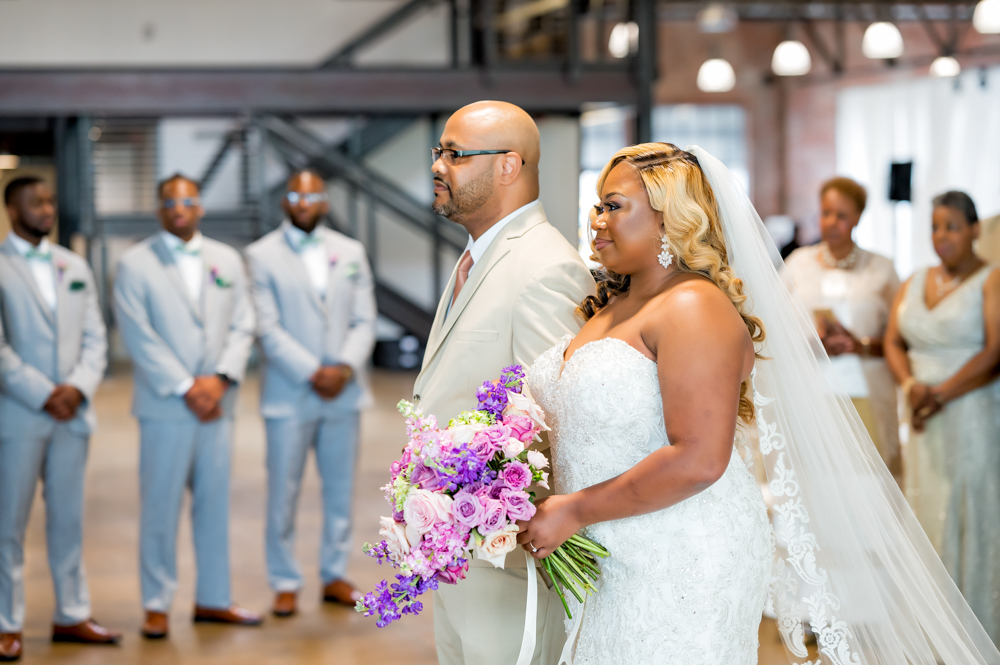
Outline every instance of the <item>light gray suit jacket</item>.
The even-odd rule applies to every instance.
[[[57,384],[67,384],[78,388],[86,398],[69,424],[72,431],[84,436],[90,434],[96,424],[92,400],[107,365],[106,329],[100,313],[93,274],[84,259],[60,246],[52,246],[52,258],[58,305],[54,313],[43,299],[27,261],[21,256],[8,237],[0,247],[0,434],[6,436],[30,433],[51,418],[42,408]]]
[[[246,254],[252,280],[252,291],[258,315],[258,335],[265,359],[260,411],[265,418],[299,417],[314,418],[346,414],[370,405],[371,397],[367,374],[367,363],[375,344],[375,322],[377,314],[372,277],[363,244],[323,226],[317,229],[331,262],[325,299],[321,299],[314,289],[300,257],[289,243],[282,226],[247,247]],[[338,397],[329,401],[322,400],[312,389],[309,380],[320,365],[350,364],[355,377]]]
[[[205,237],[203,246],[204,279],[200,304],[192,301],[170,249],[158,233],[129,249],[119,262],[114,288],[114,301],[116,317],[123,340],[134,364],[133,414],[139,418],[162,419],[180,419],[192,417],[183,399],[173,393],[183,381],[201,375],[224,374],[238,383],[242,382],[253,341],[255,317],[248,289],[244,266],[238,252],[229,246]],[[222,404],[226,416],[232,416],[238,390],[235,384],[227,392]]]

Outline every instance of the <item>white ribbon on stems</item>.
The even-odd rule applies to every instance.
[[[534,560],[525,549],[528,588],[524,628],[521,647],[516,665],[530,665],[534,651],[536,642],[537,594],[537,573],[535,569]]]

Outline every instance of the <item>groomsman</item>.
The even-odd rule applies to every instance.
[[[224,244],[204,237],[198,229],[203,213],[197,184],[178,173],[159,185],[159,216],[163,230],[127,251],[118,266],[114,292],[115,310],[122,337],[135,367],[132,413],[139,419],[141,443],[140,460],[141,525],[140,548],[142,601],[146,613],[141,632],[146,638],[164,638],[168,632],[168,615],[177,585],[176,537],[184,490],[190,487],[197,576],[194,621],[250,625],[260,625],[262,616],[231,603],[228,528],[233,412],[253,340],[255,319],[239,252]]]
[[[358,441],[359,410],[371,402],[365,367],[373,348],[376,311],[372,278],[363,245],[319,223],[329,208],[323,180],[311,171],[301,171],[290,178],[283,206],[287,219],[280,227],[246,248],[258,318],[258,333],[265,359],[261,405],[268,439],[268,467],[267,558],[270,583],[276,594],[273,614],[288,617],[297,611],[297,594],[303,583],[301,569],[294,555],[295,515],[307,453],[313,449],[323,484],[324,515],[320,562],[324,601],[354,605],[361,595],[344,579],[349,553],[352,486]]]
[[[25,614],[23,573],[25,533],[38,479],[43,480],[48,558],[56,596],[52,641],[117,644],[121,633],[106,630],[93,621],[82,555],[83,485],[89,437],[96,423],[91,401],[106,369],[106,331],[99,309],[93,275],[83,258],[46,240],[55,223],[55,204],[51,188],[38,177],[17,178],[8,184],[3,197],[13,229],[0,247],[0,661],[18,661],[22,652],[22,628]]]

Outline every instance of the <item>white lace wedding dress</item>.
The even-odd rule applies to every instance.
[[[588,598],[582,612],[575,603],[574,618],[583,622],[578,627],[567,621],[568,630],[577,633],[573,665],[740,665],[757,663],[758,629],[767,592],[773,555],[772,534],[761,493],[736,449],[722,478],[704,491],[672,507],[649,514],[596,524],[586,529],[584,534],[606,546],[612,554],[601,563],[602,573],[596,595]],[[588,343],[577,350],[566,364],[563,355],[572,337],[568,335],[537,359],[528,374],[529,391],[547,413],[556,493],[567,494],[620,475],[667,442],[656,364],[622,340],[607,338]]]

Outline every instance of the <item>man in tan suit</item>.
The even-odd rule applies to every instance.
[[[595,290],[594,281],[576,250],[547,220],[538,198],[539,131],[532,120],[521,108],[501,102],[479,102],[460,109],[449,120],[434,153],[434,211],[463,226],[470,234],[469,243],[441,297],[413,397],[425,413],[436,415],[441,423],[477,405],[475,391],[484,381],[498,377],[502,368],[516,363],[527,367],[565,334],[576,334],[583,323],[574,312],[578,304]],[[440,665],[513,665],[517,661],[525,625],[528,567],[519,549],[508,556],[503,570],[483,560],[471,560],[467,578],[456,585],[441,585],[434,598],[435,638]],[[537,636],[532,664],[555,665],[565,640],[562,604],[533,567],[529,574],[538,576]]]
[[[976,249],[978,255],[984,260],[990,263],[1000,264],[1000,215],[979,220],[980,232]]]

